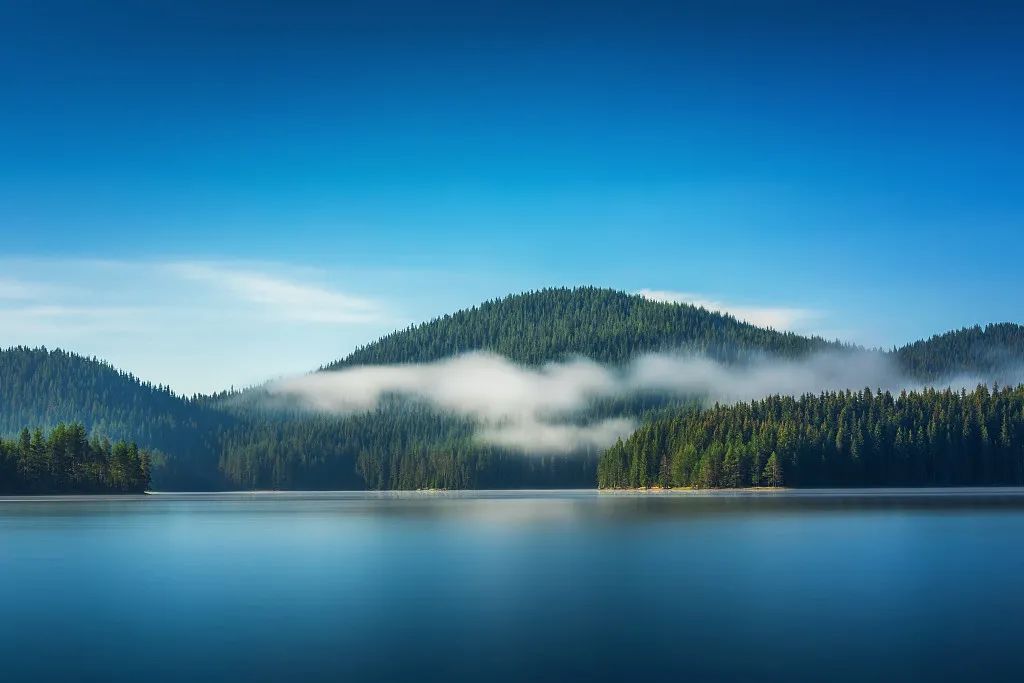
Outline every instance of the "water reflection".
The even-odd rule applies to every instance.
[[[1018,680],[1024,656],[1017,643],[1024,593],[1017,587],[1024,570],[1024,491],[1013,489],[967,490],[602,493],[594,491],[487,492],[182,494],[37,500],[0,500],[0,658],[3,680],[439,680],[452,681],[620,680],[672,676],[704,681],[978,680]]]

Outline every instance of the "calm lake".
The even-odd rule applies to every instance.
[[[651,679],[794,681],[1021,680],[1024,673],[1024,494],[1019,489],[939,492],[797,492],[754,494],[604,494],[589,492],[359,493],[166,495],[0,501],[0,676],[4,681],[83,680],[393,680],[496,681]]]

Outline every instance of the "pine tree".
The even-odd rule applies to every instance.
[[[742,485],[741,478],[739,458],[734,447],[730,446],[727,451],[722,464],[722,468],[720,484],[722,487],[733,488],[738,488]]]
[[[784,484],[782,468],[776,453],[773,451],[765,466],[763,474],[762,472],[761,480],[764,485],[772,487],[780,487]]]

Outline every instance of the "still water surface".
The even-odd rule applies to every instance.
[[[943,492],[810,492],[767,494],[601,494],[594,492],[357,493],[169,495],[0,501],[0,676],[4,681],[271,680],[399,680],[488,681],[684,679],[698,681],[1024,680],[1024,493],[1014,490]]]

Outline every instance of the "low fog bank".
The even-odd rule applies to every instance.
[[[891,355],[872,351],[836,351],[817,354],[802,360],[758,359],[739,365],[726,365],[695,355],[645,354],[621,369],[605,366],[583,358],[531,368],[517,365],[498,355],[479,351],[431,363],[355,367],[341,371],[321,372],[274,382],[267,387],[270,396],[313,410],[343,415],[374,410],[385,400],[396,395],[425,401],[438,409],[475,420],[480,425],[476,436],[483,442],[525,452],[564,453],[602,449],[629,435],[637,427],[633,418],[617,417],[580,424],[579,417],[595,399],[633,396],[645,392],[682,397],[704,396],[708,401],[728,403],[756,399],[775,394],[797,395],[832,390],[873,388],[894,391],[922,387],[902,374]],[[930,385],[969,389],[987,380],[976,377],[959,377]]]

